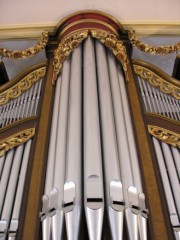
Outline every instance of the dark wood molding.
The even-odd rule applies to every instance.
[[[45,83],[43,96],[42,103],[42,107],[40,112],[40,116],[37,131],[36,140],[33,160],[31,168],[32,169],[29,182],[29,189],[27,195],[27,203],[24,218],[24,223],[22,229],[22,233],[21,240],[39,240],[39,235],[40,221],[39,214],[41,210],[42,197],[43,193],[44,182],[45,174],[45,170],[47,158],[48,140],[49,142],[50,125],[53,100],[53,93],[55,89],[52,85],[50,80],[52,76],[52,57],[49,58],[46,81]]]
[[[148,124],[146,125],[154,125],[169,130],[178,134],[180,134],[180,122],[178,121],[173,120],[169,118],[156,114],[148,113],[144,113],[146,123]]]

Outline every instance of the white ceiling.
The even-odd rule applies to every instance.
[[[21,25],[44,24],[57,24],[59,20],[63,17],[73,12],[81,10],[98,10],[106,12],[112,15],[117,18],[121,22],[140,22],[163,23],[161,22],[170,23],[175,22],[180,24],[180,0],[115,0],[66,0],[32,0],[28,1],[22,0],[0,0],[0,26]]]

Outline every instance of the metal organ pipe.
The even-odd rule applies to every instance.
[[[70,84],[69,102],[68,119],[67,141],[66,158],[65,177],[64,192],[64,207],[67,236],[69,240],[74,239],[74,240],[79,238],[79,233],[81,217],[82,209],[82,188],[81,184],[82,180],[82,153],[81,149],[82,141],[81,136],[82,138],[82,66],[82,50],[81,46],[74,50],[71,61]]]
[[[4,155],[0,157],[0,180],[1,178],[1,174],[3,169],[5,157],[5,155]]]
[[[17,231],[18,231],[19,219],[20,211],[22,200],[24,186],[26,174],[28,163],[32,141],[31,139],[26,143],[25,143],[23,155],[22,160],[21,169],[19,174],[19,178],[18,182],[17,189],[15,196],[13,209],[11,219],[9,228],[8,233],[8,240],[16,239]]]
[[[63,191],[64,187],[65,167],[66,152],[67,134],[68,116],[69,94],[70,69],[70,63],[68,60],[64,65],[63,67],[61,84],[59,104],[59,110],[58,108],[59,113],[58,122],[56,132],[57,130],[57,137],[56,141],[55,158],[54,172],[53,183],[53,187],[51,196],[52,200],[52,205],[50,200],[50,208],[55,210],[55,214],[52,218],[52,238],[53,240],[58,239],[62,239],[63,229],[64,216],[63,209]]]
[[[12,164],[14,153],[14,149],[13,149],[9,151],[8,152],[6,156],[5,162],[3,170],[1,177],[0,186],[0,194],[1,192],[0,199],[0,213],[2,212],[3,204],[5,196],[6,190],[8,183],[8,181],[9,177]]]
[[[55,98],[54,105],[52,120],[51,130],[49,147],[47,163],[46,177],[45,181],[45,185],[44,194],[42,198],[42,211],[41,215],[42,225],[42,230],[43,240],[48,240],[50,237],[50,218],[49,214],[50,206],[50,195],[53,185],[54,164],[55,159],[56,139],[56,132],[57,134],[56,128],[57,130],[58,117],[59,111],[58,113],[59,105],[59,94],[61,83],[61,77],[59,77],[56,88]]]
[[[178,176],[179,178],[179,182],[180,180],[180,160],[179,162],[180,156],[180,150],[179,149],[172,146],[171,145],[171,149],[175,164],[177,171]]]
[[[40,80],[33,84],[30,89],[23,93],[18,97],[9,101],[9,102],[4,105],[0,107],[0,127],[2,128],[15,122],[21,119],[28,117],[33,116],[37,114],[37,107],[38,105],[41,92],[42,80],[44,79],[40,79]]]
[[[0,184],[0,193],[1,191],[0,200],[0,239],[4,240],[8,238],[10,240],[15,240],[17,236],[18,227],[19,223],[19,217],[22,200],[23,192],[25,181],[26,172],[29,158],[31,144],[32,140],[31,139],[26,143],[22,144],[18,147],[14,148],[7,153],[4,158],[5,162],[2,172]]]
[[[84,45],[83,60],[84,71],[83,80],[84,91],[83,98],[83,114],[84,150],[84,201],[86,217],[88,231],[90,240],[100,240],[102,233],[103,218],[104,212],[104,197],[103,184],[102,161],[101,145],[100,134],[99,111],[97,91],[97,81],[95,60],[94,45],[93,40],[89,37]]]
[[[170,95],[164,93],[155,87],[150,85],[147,81],[142,78],[137,76],[137,78],[141,94],[144,104],[145,111],[148,112],[156,113],[161,114],[165,116],[176,120],[176,121],[180,120],[180,109],[179,111],[180,106],[179,101]]]
[[[18,179],[19,171],[21,163],[23,152],[23,148],[24,148],[23,144],[19,146],[16,149],[13,159],[12,167],[11,172],[9,178],[8,184],[4,201],[4,203],[1,215],[1,224],[4,223],[4,231],[5,235],[4,236],[4,240],[7,233],[11,214],[13,206],[14,198],[15,193]]]
[[[169,145],[163,142],[161,142],[161,145],[164,156],[164,160],[167,167],[168,171],[169,178],[173,192],[175,201],[179,216],[180,218],[180,203],[179,199],[180,193],[180,187],[179,180],[178,178],[176,169],[174,163],[173,158]]]

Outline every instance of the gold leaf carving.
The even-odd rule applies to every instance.
[[[100,30],[92,30],[87,30],[81,31],[74,33],[74,34],[63,39],[63,41],[59,43],[58,48],[55,50],[53,63],[54,67],[54,70],[52,82],[54,85],[57,78],[57,77],[61,71],[64,62],[73,50],[81,44],[81,42],[87,38],[89,33],[93,36],[92,37],[97,39],[103,44],[107,47],[112,50],[113,53],[116,57],[122,64],[127,79],[128,79],[127,72],[127,65],[128,61],[127,56],[126,49],[122,41],[118,40],[116,36],[108,32],[107,32]]]
[[[146,44],[139,40],[136,35],[135,30],[131,29],[128,32],[129,39],[132,45],[136,47],[140,50],[144,52],[149,53],[153,55],[162,55],[166,54],[175,53],[179,51],[180,51],[180,42],[178,42],[178,43],[165,46],[154,46]]]
[[[103,44],[110,49],[111,49],[113,53],[116,57],[121,63],[123,67],[124,73],[125,71],[126,79],[128,80],[127,68],[128,60],[127,56],[126,49],[122,41],[118,40],[116,36],[110,33],[100,30],[90,30],[92,37],[97,39]]]
[[[176,147],[180,148],[180,134],[174,132],[157,126],[149,125],[148,126],[148,131],[151,135],[164,142],[172,145],[175,147]]]
[[[7,90],[4,91],[0,93],[0,106],[5,104],[11,100],[12,99],[16,98],[21,95],[21,94],[29,89],[32,85],[43,77],[45,76],[46,71],[46,67],[42,67],[38,69],[37,69],[24,77],[24,78],[17,83],[13,86]]]
[[[144,67],[140,66],[134,64],[134,70],[137,75],[146,80],[153,86],[157,88],[162,92],[166,94],[171,94],[174,98],[179,99],[180,99],[180,89],[179,87],[174,85],[171,83],[170,83],[159,76],[152,71]]]
[[[57,77],[61,71],[63,64],[63,63],[68,57],[72,51],[80,45],[82,41],[88,37],[88,30],[83,30],[85,31],[82,31],[75,33],[74,34],[63,39],[63,41],[59,43],[58,47],[57,48],[54,53],[54,58],[53,62],[54,70],[53,76],[52,83],[55,84],[55,79],[56,81]]]
[[[2,140],[0,140],[0,157],[6,152],[15,147],[20,145],[24,143],[34,136],[35,132],[35,128],[29,128],[31,129],[27,129],[13,135],[6,138]]]
[[[12,59],[16,59],[25,58],[32,56],[36,54],[45,48],[48,42],[48,32],[46,31],[45,30],[42,34],[40,41],[38,42],[33,46],[27,49],[21,50],[23,51],[15,50],[9,50],[4,48],[0,48],[0,56]]]

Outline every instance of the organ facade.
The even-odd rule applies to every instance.
[[[180,110],[180,84],[178,80],[169,76],[157,67],[143,61],[132,59],[132,44],[137,46],[146,52],[155,53],[166,53],[180,50],[178,45],[157,48],[149,47],[136,39],[133,32],[125,30],[121,24],[110,15],[96,11],[85,11],[72,14],[61,20],[47,42],[47,31],[42,37],[41,41],[32,48],[22,51],[2,51],[1,56],[14,58],[25,57],[36,54],[46,46],[47,62],[36,65],[28,69],[0,87],[0,239],[22,239],[26,240],[39,239],[47,240],[70,239],[128,239],[132,240],[159,239],[180,239],[180,205],[179,201],[180,191],[180,132],[179,128]]]

